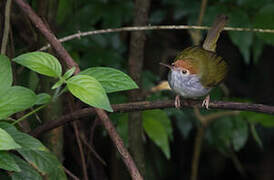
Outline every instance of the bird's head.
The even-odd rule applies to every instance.
[[[193,62],[186,60],[178,60],[176,61],[170,65],[165,64],[163,63],[159,63],[162,65],[169,68],[170,70],[178,73],[182,75],[182,76],[197,75],[199,72],[198,68]]]

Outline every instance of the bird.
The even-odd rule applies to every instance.
[[[168,83],[172,90],[177,94],[175,98],[175,107],[179,109],[181,105],[180,100],[180,96],[187,98],[197,98],[206,96],[202,103],[202,107],[209,109],[210,96],[209,94],[212,89],[220,84],[225,78],[227,74],[228,70],[228,65],[226,61],[220,56],[216,55],[216,44],[221,32],[228,21],[228,17],[224,15],[219,15],[215,20],[212,26],[209,30],[202,46],[192,46],[185,49],[177,55],[174,61],[171,65],[160,63],[160,64],[169,68],[170,70],[168,76]]]

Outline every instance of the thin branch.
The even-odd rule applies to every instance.
[[[199,161],[202,145],[203,140],[205,131],[205,127],[201,126],[199,127],[198,128],[197,133],[195,139],[194,147],[194,151],[192,159],[191,175],[190,179],[193,180],[197,180],[198,175]]]
[[[131,156],[128,151],[124,148],[124,145],[122,140],[118,134],[115,128],[111,122],[105,111],[104,111],[101,109],[96,109],[94,110],[98,113],[97,114],[101,120],[109,134],[113,142],[115,142],[116,147],[119,152],[121,155],[122,159],[126,165],[126,166],[128,169],[133,180],[143,180],[143,178],[140,173],[135,164]]]
[[[201,39],[202,39],[200,30],[189,30],[189,34],[190,33],[193,44],[197,46],[198,45],[200,44]],[[207,5],[207,0],[201,0],[200,11],[199,16],[197,21],[197,25],[200,26],[202,25],[202,23],[204,15]]]
[[[96,159],[97,157],[97,160],[105,166],[107,166],[106,162],[102,159],[99,155],[93,148],[86,140],[84,136],[83,136],[81,133],[80,138],[90,151],[95,157]]]
[[[207,0],[202,0],[201,4],[200,9],[199,17],[197,23],[198,26],[202,25],[202,23],[205,12],[207,5]]]
[[[84,180],[88,180],[88,177],[86,164],[85,157],[82,144],[80,139],[79,130],[78,132],[77,122],[74,122],[72,123],[76,138],[76,139],[78,146],[80,154],[82,164],[82,168],[84,179]]]
[[[11,0],[7,0],[6,2],[5,11],[5,20],[4,29],[2,42],[1,49],[1,54],[5,54],[6,52],[7,45],[8,41],[9,34],[10,24],[10,16],[11,2],[12,2]]]
[[[209,109],[216,109],[233,110],[250,111],[262,113],[270,114],[274,115],[274,106],[270,106],[261,104],[255,104],[245,103],[231,102],[215,101],[211,101],[209,105]],[[85,117],[95,114],[95,109],[91,107],[89,108],[85,108],[63,116],[59,120],[48,122],[48,123],[38,127],[29,133],[36,137],[45,132],[63,125],[66,123]],[[148,101],[119,104],[112,105],[114,112],[126,112],[139,111],[155,109],[174,108],[174,100],[167,100],[165,101],[160,101],[150,102]],[[196,106],[201,108],[201,101],[197,100],[190,100],[186,101],[181,101],[181,105],[182,109],[188,107],[192,107]]]
[[[81,180],[77,177],[71,172],[63,166],[63,168],[65,172],[66,173],[74,180]]]
[[[207,30],[211,28],[208,26],[202,26],[182,25],[161,25],[159,26],[147,26],[129,27],[113,28],[98,30],[83,32],[78,31],[77,33],[67,36],[58,40],[61,42],[65,42],[74,39],[92,35],[110,33],[120,32],[129,31],[144,31],[163,30],[183,30],[181,29],[188,30],[192,29],[197,30]],[[270,33],[274,33],[274,29],[251,28],[229,27],[226,27],[225,26],[224,31],[232,31],[247,32],[251,32]],[[50,46],[49,44],[39,49],[39,51],[43,51],[48,49]]]

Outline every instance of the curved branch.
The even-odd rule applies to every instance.
[[[82,32],[78,31],[77,33],[67,36],[63,38],[59,39],[59,42],[65,42],[74,39],[92,35],[101,34],[111,33],[129,31],[143,31],[162,30],[180,30],[184,29],[191,30],[191,29],[198,30],[207,30],[211,28],[208,26],[202,26],[182,25],[161,25],[159,26],[141,26],[135,27],[137,26],[129,27],[113,28],[97,30],[92,31]],[[230,27],[224,27],[224,31],[228,31],[249,32],[271,33],[274,33],[274,29],[251,28],[250,28]],[[51,47],[49,44],[39,49],[39,51],[43,51],[46,50]]]
[[[211,109],[236,110],[249,111],[264,113],[269,114],[274,114],[274,106],[270,106],[261,104],[255,104],[235,102],[213,101],[211,101],[209,105],[210,110]],[[139,111],[155,109],[174,108],[174,100],[166,100],[162,101],[150,102],[148,101],[119,104],[112,105],[114,112],[126,112]],[[66,123],[73,121],[77,119],[95,114],[94,108],[90,107],[91,108],[86,108],[79,110],[67,115],[62,116],[59,120],[49,122],[33,130],[30,134],[34,136],[39,136],[40,134],[63,125]],[[181,108],[189,107],[187,108],[196,106],[201,108],[201,101],[197,100],[189,100],[185,101],[181,101]]]

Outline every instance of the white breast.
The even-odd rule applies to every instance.
[[[200,82],[200,78],[196,75],[191,74],[187,75],[181,75],[183,74],[179,71],[174,71],[176,70],[169,72],[168,80],[169,84],[172,89],[173,90],[180,95],[187,98],[194,98],[204,96],[208,94],[211,90],[212,88],[204,88]]]

